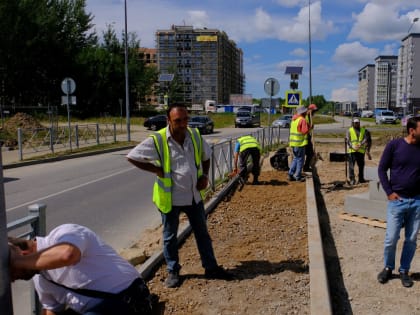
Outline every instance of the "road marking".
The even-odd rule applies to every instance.
[[[114,173],[108,175],[101,178],[96,179],[76,186],[69,188],[63,190],[34,200],[24,203],[8,209],[7,208],[5,212],[14,210],[21,207],[27,206],[46,199],[57,196],[64,193],[81,188],[82,187],[98,182],[109,178],[132,170],[136,168],[135,167],[131,167],[128,169],[124,170]]]

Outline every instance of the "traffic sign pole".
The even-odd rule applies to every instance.
[[[67,97],[67,108],[68,124],[69,142],[69,146],[71,152],[72,150],[71,129],[70,112],[71,94],[73,94],[76,88],[76,86],[75,81],[71,78],[67,77],[62,81],[61,86],[63,93],[65,93]]]

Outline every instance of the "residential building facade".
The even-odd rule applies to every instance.
[[[398,63],[398,56],[378,56],[375,60],[375,69],[374,100],[375,108],[385,108],[393,110],[396,108],[397,73]]]
[[[399,50],[398,61],[397,92],[396,106],[404,109],[404,112],[409,113],[418,112],[420,109],[420,33],[411,33],[402,39],[402,43]]]
[[[228,104],[230,94],[244,94],[245,78],[243,67],[243,53],[241,49],[237,48],[235,42],[229,39],[226,33],[218,30],[205,28],[195,29],[191,26],[173,26],[169,29],[156,31],[157,65],[160,74],[173,74],[179,85],[179,96],[186,105],[204,104],[205,100],[214,100],[219,104]]]
[[[361,68],[358,72],[358,99],[357,106],[359,110],[373,110],[375,106],[374,96],[375,94],[375,64],[369,64]]]

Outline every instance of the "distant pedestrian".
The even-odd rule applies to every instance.
[[[302,175],[302,170],[304,162],[305,156],[305,148],[308,142],[307,134],[310,132],[309,127],[305,118],[308,109],[304,106],[298,106],[296,110],[297,113],[293,116],[290,129],[289,141],[289,145],[292,149],[293,155],[293,159],[288,174],[288,181],[305,181],[305,179]]]
[[[252,168],[253,180],[252,184],[257,186],[260,172],[260,161],[261,147],[258,141],[255,137],[248,135],[238,138],[234,150],[234,170],[236,174],[238,171],[238,159],[239,161],[239,175],[245,183],[247,179],[248,171],[247,166],[248,158],[251,157],[252,161]]]
[[[358,183],[365,183],[366,181],[364,177],[365,157],[366,148],[368,144],[368,137],[369,133],[366,133],[366,129],[360,126],[360,122],[359,118],[354,118],[352,122],[352,126],[347,130],[346,135],[346,141],[348,148],[349,173],[351,186],[356,184],[355,177],[355,166],[357,163],[358,169]]]
[[[387,213],[386,232],[384,244],[384,269],[379,273],[377,278],[380,283],[386,283],[392,276],[392,272],[395,267],[395,259],[397,243],[400,237],[400,230],[404,227],[405,231],[404,234],[405,238],[402,248],[399,271],[401,282],[404,287],[412,287],[413,281],[409,274],[411,263],[416,251],[417,238],[420,227],[420,117],[409,118],[406,126],[407,132],[407,136],[403,138],[398,138],[390,141],[386,146],[382,155],[378,168],[378,175],[382,186],[388,198]]]
[[[311,103],[308,107],[307,113],[305,117],[306,121],[307,121],[309,130],[310,130],[307,135],[308,142],[305,148],[305,162],[303,167],[303,171],[306,172],[311,172],[312,170],[312,166],[314,162],[314,156],[315,152],[314,149],[312,136],[314,127],[313,117],[315,113],[318,109],[316,105]]]
[[[181,211],[186,214],[193,230],[200,255],[206,278],[215,279],[232,279],[232,275],[223,268],[217,264],[210,236],[208,232],[203,201],[202,192],[208,185],[208,174],[210,166],[211,148],[195,128],[188,128],[188,112],[186,107],[178,104],[168,106],[167,110],[168,126],[148,137],[128,153],[127,158],[129,162],[141,169],[152,173],[156,175],[153,194],[153,201],[161,213],[163,228],[163,252],[167,265],[168,276],[165,282],[166,287],[172,288],[180,285],[180,273],[181,266],[179,262],[177,233],[178,235],[179,218]]]

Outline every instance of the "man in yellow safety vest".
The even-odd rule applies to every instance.
[[[248,158],[251,157],[252,161],[252,168],[253,180],[252,185],[259,185],[258,179],[260,172],[260,163],[261,147],[257,139],[250,135],[246,135],[238,138],[235,146],[234,155],[234,170],[236,174],[238,171],[238,158],[239,160],[239,175],[244,182],[246,182],[248,171],[247,166]]]
[[[289,145],[292,149],[293,153],[293,159],[288,174],[288,181],[305,181],[305,179],[302,175],[302,168],[304,163],[305,155],[305,147],[308,142],[307,134],[309,133],[310,129],[307,122],[305,118],[308,109],[304,106],[298,106],[296,110],[296,114],[293,116],[290,128]]]
[[[166,286],[170,288],[179,286],[181,282],[179,272],[181,268],[179,261],[177,236],[180,212],[186,213],[195,236],[206,278],[231,280],[232,275],[217,264],[210,236],[207,228],[205,211],[201,192],[208,186],[208,174],[210,166],[211,148],[202,137],[197,129],[188,128],[188,111],[184,105],[170,105],[167,110],[167,116],[168,126],[151,135],[129,152],[127,156],[128,161],[140,169],[154,173],[156,177],[153,194],[153,201],[161,213],[163,228],[163,252],[167,265],[168,276],[165,282]]]
[[[358,167],[358,182],[362,183],[366,182],[364,178],[365,155],[366,151],[366,147],[369,143],[369,134],[366,129],[360,126],[360,122],[359,118],[354,118],[351,127],[347,130],[346,137],[346,141],[348,148],[349,174],[350,184],[356,185],[355,176],[355,163]]]

